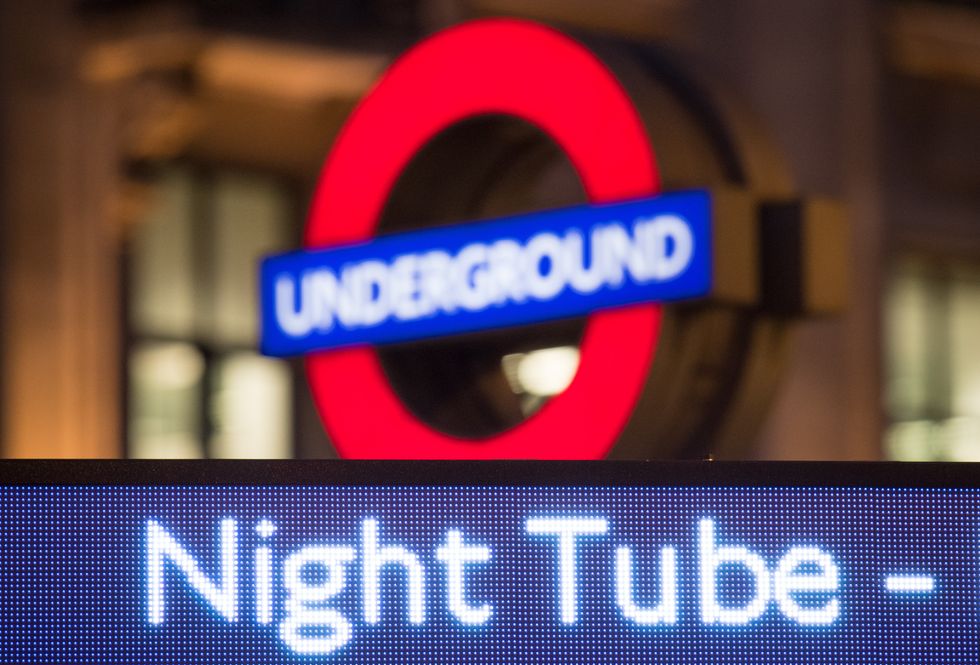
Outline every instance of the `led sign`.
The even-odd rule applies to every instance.
[[[625,425],[646,382],[659,334],[660,306],[652,302],[705,295],[710,284],[710,201],[703,191],[655,197],[661,187],[654,154],[639,115],[613,74],[585,47],[548,27],[512,19],[490,19],[463,24],[432,36],[397,60],[352,114],[330,152],[319,181],[307,223],[304,253],[271,258],[262,270],[263,350],[275,354],[306,353],[310,384],[324,424],[340,456],[364,458],[490,458],[595,459],[606,455]],[[437,431],[411,413],[389,385],[373,344],[532,322],[591,312],[580,346],[580,367],[570,386],[523,423],[496,436],[477,440],[462,439]],[[466,119],[501,114],[529,122],[553,140],[575,168],[591,205],[512,219],[376,238],[378,220],[396,180],[414,156],[439,133]]]
[[[110,466],[69,464],[2,466],[0,663],[67,663],[462,663],[755,663],[859,665],[977,663],[980,658],[980,485],[977,467],[659,465],[419,465],[283,464]]]

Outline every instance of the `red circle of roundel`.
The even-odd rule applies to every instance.
[[[509,19],[473,21],[444,31],[417,45],[394,63],[352,115],[338,137],[321,174],[306,229],[305,247],[312,248],[367,239],[374,234],[383,205],[402,170],[425,143],[457,121],[482,114],[506,114],[526,120],[549,135],[565,151],[592,202],[606,202],[653,194],[660,189],[655,157],[637,112],[614,76],[587,49],[555,30],[533,23]],[[479,439],[460,439],[430,428],[405,407],[388,383],[374,348],[364,347],[313,354],[307,358],[308,377],[321,418],[340,455],[353,458],[482,459],[599,459],[606,455],[629,418],[644,385],[658,337],[661,309],[652,303],[590,315],[581,342],[579,368],[570,386],[524,422],[498,435]]]

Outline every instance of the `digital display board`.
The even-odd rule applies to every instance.
[[[0,464],[0,663],[141,663],[598,663],[962,664],[980,662],[980,470],[976,466],[575,463],[24,463]]]

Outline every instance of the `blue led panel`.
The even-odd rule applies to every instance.
[[[671,301],[707,295],[711,285],[711,203],[708,191],[694,190],[608,204],[593,204],[382,236],[362,243],[268,257],[261,267],[262,351],[270,355],[291,355],[356,344],[398,342],[580,316],[600,309],[654,301]]]
[[[759,664],[971,664],[980,662],[980,491],[964,481],[945,487],[925,468],[923,486],[888,484],[885,472],[823,470],[814,478],[797,466],[745,474],[736,467],[504,465],[356,465],[318,465],[326,482],[314,485],[289,473],[295,466],[255,465],[249,483],[233,482],[222,466],[163,467],[163,472],[131,474],[115,465],[110,485],[75,479],[68,463],[34,482],[9,484],[32,474],[7,472],[0,505],[0,663],[369,664],[430,663]]]

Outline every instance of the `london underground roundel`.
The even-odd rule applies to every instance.
[[[305,354],[309,380],[322,420],[341,457],[487,459],[493,458],[596,459],[605,457],[628,420],[645,383],[657,344],[662,302],[702,296],[710,289],[710,200],[703,190],[661,194],[656,159],[640,118],[619,82],[593,54],[556,30],[525,21],[497,18],[459,25],[425,40],[395,62],[353,113],[333,146],[320,177],[306,228],[304,250],[266,259],[262,267],[262,348],[269,355]],[[413,415],[388,383],[374,345],[511,326],[588,314],[580,349],[580,366],[571,384],[525,421],[501,434],[479,439],[460,439],[436,430]],[[583,206],[382,236],[375,235],[380,214],[396,181],[411,159],[437,134],[466,119],[489,114],[515,116],[543,131],[562,149],[577,172],[590,203]]]

